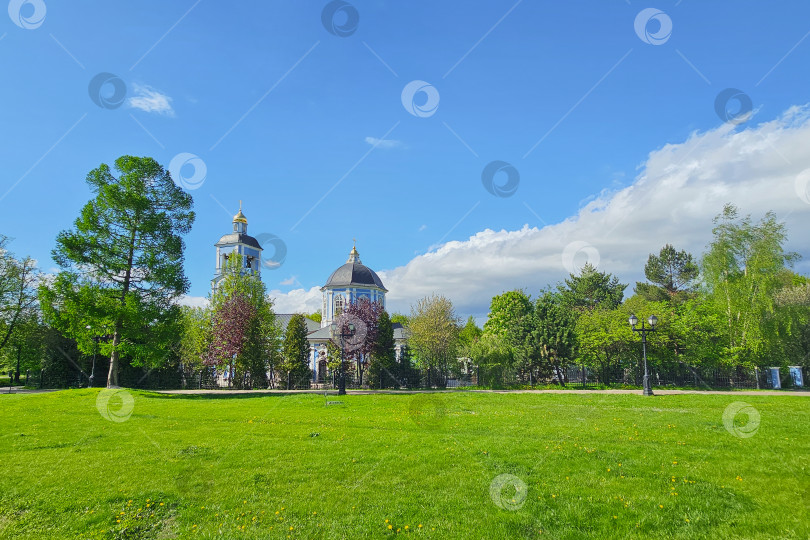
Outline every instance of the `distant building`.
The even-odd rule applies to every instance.
[[[348,305],[363,299],[378,303],[385,309],[387,290],[376,272],[363,264],[354,245],[346,263],[334,270],[321,290],[323,295],[320,324],[306,317],[310,350],[310,367],[313,373],[313,382],[326,382],[330,376],[327,365],[327,342],[331,340],[330,325]],[[228,259],[235,254],[241,255],[244,267],[241,271],[261,277],[261,257],[263,249],[255,238],[247,234],[247,219],[242,212],[240,200],[240,209],[233,219],[233,231],[221,237],[216,244],[216,264],[212,287],[214,292],[224,277],[223,270]],[[405,329],[398,322],[393,324],[397,362],[401,359],[403,349],[406,345]],[[276,314],[278,324],[284,332],[293,314]]]
[[[220,282],[224,278],[223,270],[228,259],[234,254],[242,255],[243,273],[250,273],[260,278],[261,266],[261,254],[263,249],[255,238],[247,234],[247,219],[243,213],[240,200],[240,209],[233,219],[233,231],[221,237],[215,245],[216,249],[216,261],[215,274],[212,280],[212,291],[216,290]]]
[[[310,346],[310,367],[313,372],[313,382],[326,382],[330,376],[327,366],[327,342],[331,340],[330,327],[333,320],[338,317],[348,304],[357,302],[363,299],[379,303],[385,309],[386,303],[385,295],[388,291],[377,274],[371,269],[363,264],[355,247],[353,247],[346,263],[335,270],[321,289],[323,295],[321,312],[322,318],[319,328],[308,335]],[[397,362],[401,357],[403,348],[406,344],[405,330],[400,323],[393,324]]]

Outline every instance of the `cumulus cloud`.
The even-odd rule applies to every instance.
[[[314,286],[308,290],[302,289],[295,289],[285,293],[277,289],[269,291],[269,295],[274,299],[274,303],[273,308],[275,313],[281,314],[296,313],[303,313],[307,314],[321,309],[322,303],[322,294],[320,290],[320,286]]]
[[[149,86],[135,83],[133,86],[133,91],[135,95],[127,100],[128,106],[147,112],[161,114],[168,116],[174,116],[174,110],[171,104],[172,98]]]
[[[789,248],[807,256],[810,248],[810,164],[810,108],[794,106],[778,118],[745,128],[724,125],[710,131],[693,133],[684,143],[668,144],[650,153],[630,187],[602,192],[567,220],[541,228],[525,226],[518,230],[483,230],[465,240],[447,242],[395,269],[378,272],[389,291],[387,297],[389,311],[406,311],[417,298],[436,292],[451,298],[460,315],[486,316],[492,295],[520,287],[531,293],[558,282],[589,261],[601,270],[612,273],[630,285],[626,292],[631,295],[635,281],[643,280],[643,267],[649,254],[660,250],[666,242],[699,256],[711,239],[712,220],[728,202],[737,205],[741,212],[758,219],[770,209],[789,227]],[[297,305],[303,312],[320,309],[321,295],[317,286],[309,290],[290,291],[280,305]],[[810,268],[806,260],[796,270],[806,273]]]
[[[209,303],[208,299],[205,297],[184,295],[178,300],[178,304],[183,306],[198,307],[207,307]]]
[[[371,145],[381,149],[388,149],[397,147],[401,146],[401,142],[396,140],[382,139],[377,138],[369,136],[365,138],[365,142]]]

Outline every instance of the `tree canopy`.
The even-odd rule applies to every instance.
[[[163,357],[162,353],[178,332],[179,309],[175,301],[188,290],[189,284],[184,273],[183,234],[188,233],[194,220],[191,196],[175,185],[169,173],[151,157],[122,156],[115,161],[114,170],[104,164],[88,173],[86,181],[94,196],[82,209],[72,228],[58,233],[53,259],[62,269],[50,287],[43,288],[40,297],[43,311],[49,323],[69,337],[75,338],[81,351],[90,352],[95,344],[92,339],[99,335],[111,335],[101,346],[102,353],[110,355],[108,386],[118,386],[119,356],[127,356],[133,365],[143,365]]]
[[[685,251],[678,251],[670,244],[666,244],[660,251],[658,255],[650,254],[644,270],[648,283],[636,282],[635,292],[650,301],[661,301],[665,300],[682,301],[687,299],[689,294],[694,291],[694,283],[698,276],[699,270],[697,263],[693,261],[693,256]]]
[[[307,338],[308,332],[304,314],[294,314],[289,321],[284,336],[283,344],[282,361],[280,368],[281,379],[286,383],[286,388],[289,389],[308,381],[311,375],[311,371],[308,364],[310,348]]]
[[[34,260],[29,257],[18,259],[8,249],[8,238],[0,234],[0,355],[9,343],[15,332],[23,322],[37,317],[37,293],[36,288],[40,279],[40,273]]]
[[[579,274],[572,274],[564,280],[564,284],[557,285],[561,302],[570,308],[580,312],[598,309],[614,309],[621,304],[627,284],[620,283],[619,278],[608,273],[598,271],[592,264],[586,263]]]
[[[779,222],[772,212],[767,213],[760,222],[754,223],[750,216],[740,217],[737,208],[727,204],[722,213],[715,218],[714,236],[702,261],[703,278],[708,291],[708,299],[723,317],[727,337],[723,355],[728,363],[750,363],[768,347],[769,338],[775,334],[769,328],[774,319],[779,291],[792,285],[792,273],[788,269],[798,257],[795,253],[786,252],[784,246],[787,236],[784,224]]]
[[[456,359],[460,321],[450,300],[443,296],[434,294],[420,299],[412,306],[408,327],[410,334],[409,343],[416,353],[418,365],[427,375],[429,385],[434,383],[444,387],[446,383],[445,377],[449,364]]]

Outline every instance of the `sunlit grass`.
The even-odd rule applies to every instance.
[[[810,397],[679,395],[674,396],[456,393],[421,395],[349,395],[327,408],[323,395],[304,394],[249,397],[180,397],[129,391],[111,397],[96,390],[73,390],[45,394],[0,396],[0,537],[19,538],[378,538],[406,534],[426,538],[576,538],[588,537],[759,538],[807,538],[810,534],[807,506],[810,501]],[[737,401],[747,401],[760,415],[760,427],[749,437],[737,437],[723,426],[725,408]],[[751,419],[742,413],[729,424],[743,426]]]

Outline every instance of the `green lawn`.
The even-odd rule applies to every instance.
[[[308,394],[240,397],[182,397],[127,391],[103,403],[107,395],[88,389],[29,395],[0,395],[0,538],[383,538],[404,534],[421,538],[810,538],[810,397],[695,395],[662,396],[458,393],[407,395],[351,395],[340,398],[343,404],[326,406],[324,396]],[[741,400],[753,407],[736,415],[737,437],[725,427],[723,416],[728,406]]]

